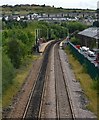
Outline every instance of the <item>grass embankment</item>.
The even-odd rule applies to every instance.
[[[1,40],[1,31],[0,33],[0,120],[2,117],[2,53]]]
[[[70,52],[69,49],[66,49],[66,53],[68,54],[69,62],[71,65],[75,75],[76,79],[80,82],[81,86],[85,93],[89,101],[89,104],[85,107],[88,107],[86,108],[93,112],[98,116],[99,111],[97,111],[98,106],[99,108],[97,100],[99,99],[99,96],[97,96],[97,89],[94,89],[95,81],[94,83],[94,79],[93,81],[90,76],[86,73],[83,66],[79,63],[77,59],[76,60]]]
[[[66,9],[61,7],[59,8],[49,6],[43,5],[39,5],[41,6],[37,5],[32,6],[26,5],[21,6],[23,5],[19,6],[21,5],[17,6],[12,6],[14,7],[8,6],[2,7],[2,13],[8,15],[12,14],[16,14],[25,15],[31,13],[53,13],[51,14],[56,13],[64,13],[68,12],[66,13],[71,12],[76,12],[74,11],[79,12],[95,12],[95,10],[85,9],[86,10],[78,9]]]
[[[2,107],[4,108],[8,106],[12,103],[13,98],[17,93],[20,89],[25,80],[25,79],[29,73],[30,68],[31,69],[33,62],[34,61],[38,59],[38,56],[34,55],[36,56],[33,56],[30,60],[29,58],[27,62],[26,60],[26,64],[25,62],[26,66],[21,66],[20,69],[17,70],[16,77],[14,79],[12,84],[10,85],[9,86],[6,90],[3,96],[2,97]]]

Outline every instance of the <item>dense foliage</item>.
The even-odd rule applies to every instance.
[[[12,64],[10,58],[9,60],[8,56],[3,53],[2,66],[3,66],[2,73],[2,91],[3,93],[5,89],[8,88],[9,85],[13,83],[13,79],[15,75],[14,68]]]
[[[61,24],[61,25],[68,28],[70,34],[71,33],[72,33],[76,31],[81,31],[87,28],[87,26],[79,22],[68,22],[66,23],[67,22]]]

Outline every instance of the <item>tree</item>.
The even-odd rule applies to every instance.
[[[71,34],[72,33],[76,31],[76,30],[80,31],[87,28],[87,26],[79,22],[68,22],[66,23],[62,23],[61,25],[67,28]]]
[[[20,41],[16,40],[12,40],[8,42],[8,49],[7,53],[9,57],[11,60],[11,61],[13,64],[15,68],[19,68],[20,64],[21,66],[21,61],[23,57],[24,57],[26,53],[25,52],[27,51],[25,46],[24,48],[24,44]]]
[[[13,79],[15,75],[15,70],[12,63],[11,62],[10,58],[8,58],[8,57],[3,51],[2,60],[2,92],[6,91],[4,90],[7,89],[8,86],[13,83]]]

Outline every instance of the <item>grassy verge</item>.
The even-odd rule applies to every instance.
[[[11,84],[5,92],[3,96],[2,97],[2,107],[4,108],[11,104],[14,96],[15,96],[20,89],[25,80],[25,78],[26,78],[28,74],[30,69],[31,69],[33,62],[34,61],[38,59],[38,56],[33,56],[32,58],[27,61],[26,60],[26,64],[24,63],[26,65],[22,66],[21,67],[21,68],[17,70],[17,72],[16,76],[13,81],[14,81],[13,84]]]
[[[98,103],[97,100],[98,97],[99,99],[99,96],[97,96],[97,91],[98,90],[94,89],[93,85],[94,87],[94,80],[92,80],[90,76],[85,72],[84,67],[77,61],[79,60],[76,60],[70,52],[69,49],[66,49],[66,53],[68,54],[69,61],[71,65],[74,72],[76,78],[81,84],[81,86],[84,91],[86,95],[89,100],[89,104],[85,107],[88,107],[86,108],[93,112],[97,115],[98,115],[99,111],[97,111],[98,106],[99,107],[97,103]]]

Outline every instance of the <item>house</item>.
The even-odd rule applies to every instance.
[[[99,48],[99,27],[92,27],[88,28],[78,33],[78,37],[79,37],[81,41],[81,45],[84,46],[88,46],[86,47],[93,48],[94,47]]]

